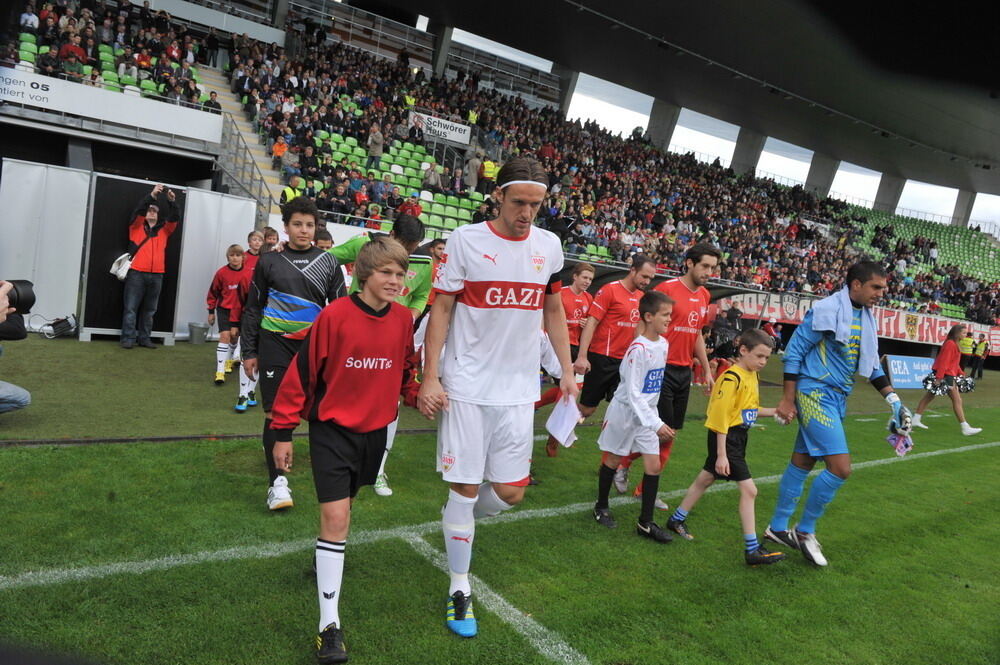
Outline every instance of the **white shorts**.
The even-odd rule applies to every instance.
[[[450,400],[448,410],[441,412],[437,443],[437,469],[447,483],[478,484],[486,480],[497,483],[516,483],[528,478],[533,444],[534,404],[507,406],[482,405]]]
[[[600,450],[619,456],[624,456],[632,453],[653,454],[659,454],[660,449],[658,436],[654,430],[641,424],[625,407],[619,407],[617,401],[612,401],[606,412],[600,435],[597,442]]]

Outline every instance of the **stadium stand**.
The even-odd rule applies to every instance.
[[[32,19],[22,14],[19,43],[7,46],[8,57],[18,66],[57,76],[80,76],[65,71],[69,53],[78,53],[84,82],[118,92],[153,96],[173,103],[235,114],[241,132],[256,134],[255,158],[263,169],[280,172],[266,178],[277,202],[294,174],[298,175],[296,195],[310,195],[331,221],[386,230],[399,210],[409,204],[436,236],[493,214],[487,175],[491,159],[533,151],[551,172],[551,193],[539,214],[539,223],[561,236],[568,255],[599,263],[621,263],[640,251],[653,257],[662,271],[676,268],[685,249],[700,238],[718,244],[726,254],[720,277],[762,289],[821,295],[828,294],[851,257],[865,253],[890,265],[890,295],[895,306],[991,322],[998,317],[998,245],[986,234],[853,206],[764,179],[737,175],[722,166],[655,149],[639,136],[617,137],[594,123],[566,122],[554,106],[540,106],[481,85],[483,72],[452,71],[445,77],[427,77],[422,67],[412,67],[405,48],[389,59],[337,42],[335,33],[309,22],[307,30],[289,29],[288,50],[233,34],[224,79],[198,64],[205,62],[204,34],[166,14],[135,6],[124,15],[110,9],[101,14],[44,8],[35,16],[39,29],[31,28]],[[411,109],[476,126],[498,151],[445,157],[407,127]],[[380,157],[369,159],[369,135],[373,123],[381,126],[385,149]],[[206,105],[211,91],[220,92],[221,109]]]
[[[77,81],[114,92],[146,96],[189,107],[213,111],[208,91],[201,85],[198,65],[206,62],[205,32],[196,33],[186,23],[175,21],[167,12],[134,5],[123,12],[105,5],[103,11],[83,6],[78,13],[73,6],[54,6],[46,4],[37,11],[26,11],[21,14],[16,45],[12,43],[5,50],[7,64],[43,74]]]
[[[819,200],[799,187],[787,187],[766,179],[738,176],[717,164],[700,163],[693,156],[659,152],[639,137],[616,137],[593,123],[565,122],[553,107],[532,108],[519,99],[479,88],[479,77],[462,75],[425,79],[421,69],[416,74],[401,60],[384,59],[340,43],[319,43],[310,32],[303,35],[303,59],[284,65],[288,57],[264,43],[244,44],[244,52],[234,54],[233,88],[244,88],[239,101],[270,151],[278,140],[294,148],[281,156],[294,172],[295,147],[315,146],[322,178],[299,182],[303,192],[321,182],[316,202],[345,224],[388,228],[388,222],[368,223],[350,195],[364,185],[388,221],[410,194],[422,202],[420,217],[441,233],[473,220],[472,212],[483,198],[483,191],[433,193],[419,176],[434,162],[425,147],[408,141],[405,112],[415,108],[468,123],[473,119],[509,154],[536,152],[552,173],[552,193],[539,215],[539,223],[561,235],[568,254],[596,262],[620,263],[639,250],[653,256],[663,270],[676,268],[686,247],[701,237],[722,246],[727,258],[720,277],[764,289],[824,295],[832,290],[851,255],[861,251],[879,259],[888,258],[871,243],[872,219],[930,232],[930,223],[849,206],[834,199]],[[996,282],[1000,274],[988,258],[997,248],[987,235],[970,230],[933,225],[941,246],[938,266],[911,262],[906,271],[890,276],[897,305],[906,308],[926,307],[978,320],[992,320],[997,314]],[[367,130],[374,121],[392,143],[374,171],[365,171]],[[453,183],[456,164],[437,166],[442,183]],[[974,270],[963,271],[970,254],[978,256]],[[338,197],[334,182],[345,182],[345,197]],[[471,155],[464,171],[475,170],[479,160]],[[395,190],[378,185],[388,177]],[[255,63],[271,62],[271,72]],[[944,262],[962,264],[963,272]]]

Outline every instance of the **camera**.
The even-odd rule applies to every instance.
[[[33,288],[33,283],[27,280],[7,280],[13,287],[8,295],[8,299],[10,306],[14,308],[18,314],[28,314],[36,301],[36,297]]]

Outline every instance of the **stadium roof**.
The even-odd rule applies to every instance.
[[[1000,195],[1000,106],[995,48],[984,17],[975,15],[975,6],[958,3],[954,6],[884,3],[813,3],[789,0],[686,2],[629,0],[508,0],[490,5],[490,11],[470,11],[469,0],[381,0],[401,10],[420,13],[440,23],[457,27],[692,110],[846,161],[908,179]]]

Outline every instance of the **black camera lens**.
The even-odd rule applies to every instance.
[[[27,280],[7,280],[13,287],[8,296],[10,306],[14,308],[18,314],[28,314],[36,301],[36,297],[33,288],[33,283]]]

